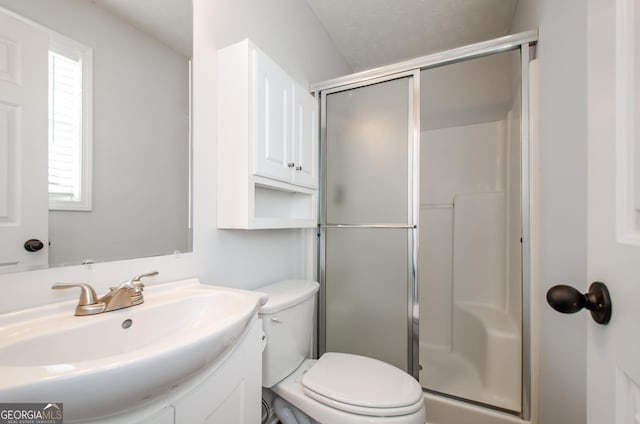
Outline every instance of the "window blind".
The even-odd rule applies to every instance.
[[[58,200],[78,200],[81,196],[82,120],[82,65],[80,60],[72,58],[50,51],[49,58],[49,173],[48,181],[50,198]]]

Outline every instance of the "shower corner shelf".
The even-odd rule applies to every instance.
[[[218,51],[217,112],[217,227],[228,229],[265,229],[317,227],[318,146],[318,107],[316,99],[297,83],[249,40],[245,40]]]

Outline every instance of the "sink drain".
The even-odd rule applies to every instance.
[[[121,325],[123,329],[127,329],[131,327],[132,325],[132,321],[131,319],[127,319],[123,321]]]

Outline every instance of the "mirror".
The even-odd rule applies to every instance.
[[[190,68],[192,29],[192,4],[190,0],[140,0],[133,2],[126,0],[0,0],[0,6],[10,13],[24,17],[42,31],[51,30],[90,48],[92,57],[91,144],[91,210],[48,210],[48,216],[48,254],[49,267],[162,255],[191,250],[190,195]],[[42,140],[42,148],[46,150],[47,140]]]

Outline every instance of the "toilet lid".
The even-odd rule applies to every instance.
[[[349,412],[375,416],[393,416],[410,414],[423,407],[423,397],[421,387],[415,379],[399,369],[381,361],[366,357],[356,355],[340,353],[325,353],[305,374],[302,379],[303,388],[306,395],[329,406]]]

